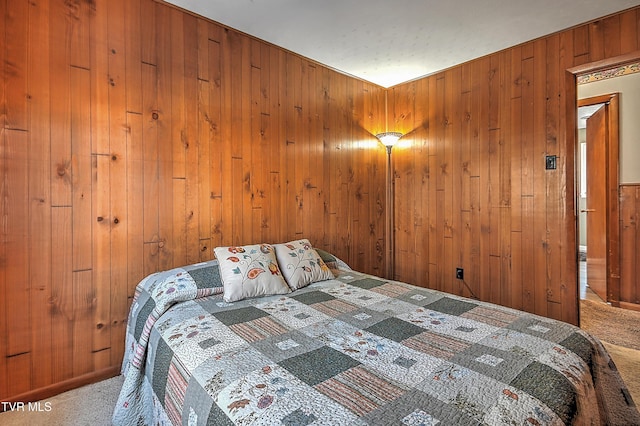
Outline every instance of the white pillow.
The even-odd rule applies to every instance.
[[[274,244],[278,264],[287,283],[292,290],[299,289],[306,286],[311,283],[324,280],[333,279],[334,275],[307,239],[303,239],[281,244]]]
[[[223,299],[227,302],[231,302],[241,300],[245,298],[277,294],[285,294],[291,291],[285,282],[278,267],[273,246],[266,244],[223,247],[214,248],[215,255],[218,260],[224,289]]]

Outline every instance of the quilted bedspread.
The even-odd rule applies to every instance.
[[[640,416],[611,360],[598,340],[569,324],[502,307],[356,272],[342,266],[335,279],[316,283],[292,293],[225,303],[221,297],[222,285],[216,260],[151,275],[138,284],[129,319],[123,370],[126,379],[113,415],[113,424],[258,425],[433,425],[437,424],[472,425],[640,424]]]

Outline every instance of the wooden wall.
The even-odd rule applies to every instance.
[[[575,134],[575,77],[567,71],[581,65],[607,60],[638,51],[640,47],[640,7],[523,44],[452,68],[438,74],[394,87],[389,94],[390,129],[408,134],[394,151],[396,210],[395,271],[398,279],[481,299],[573,323],[578,323],[576,265],[574,175]],[[546,155],[557,155],[557,170],[545,170]],[[464,267],[464,282],[455,278],[455,267]]]
[[[2,65],[0,147],[0,400],[28,400],[118,372],[123,353],[125,323],[135,284],[148,273],[212,258],[212,248],[219,245],[285,241],[305,237],[368,273],[383,273],[385,150],[374,137],[384,123],[384,89],[341,74],[277,48],[164,4],[148,0],[0,0],[0,61]]]
[[[620,186],[620,248],[621,256],[620,279],[620,306],[636,310],[640,310],[640,184],[625,184]]]
[[[213,246],[307,238],[363,271],[383,275],[385,151],[371,135],[384,130],[384,89],[341,74],[270,45],[153,0],[0,0],[0,236],[0,400],[39,398],[119,371],[126,317],[135,284],[147,273],[211,258]],[[408,133],[394,150],[396,278],[502,304],[575,323],[577,319],[573,147],[567,123],[575,118],[575,88],[567,84],[567,69],[640,49],[640,9],[636,9],[515,47],[389,90],[389,130]],[[630,244],[639,206],[627,202],[621,211],[622,245]],[[544,170],[544,156],[558,155],[558,170]],[[464,267],[466,286],[454,278],[454,267]]]

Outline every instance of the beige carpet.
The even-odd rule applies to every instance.
[[[589,300],[581,300],[580,307],[580,322],[581,328],[596,336],[601,340],[620,346],[636,350],[640,350],[640,312],[619,308],[615,308],[605,303]]]
[[[619,346],[607,343],[606,341],[601,341],[609,353],[625,383],[637,407],[640,403],[640,351]]]
[[[104,426],[111,425],[111,419],[120,389],[124,380],[122,375],[117,377],[69,391],[40,402],[41,411],[18,411],[0,413],[0,425],[5,426],[89,426],[91,425]],[[50,411],[45,411],[48,406]]]
[[[640,403],[640,312],[611,307],[610,305],[600,302],[588,300],[580,300],[580,320],[582,329],[589,332],[600,340],[610,354],[632,397],[637,407]]]

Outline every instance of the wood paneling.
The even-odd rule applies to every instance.
[[[617,57],[638,51],[640,8],[635,9],[526,43],[452,68],[444,72],[393,87],[389,99],[391,130],[403,132],[402,144],[393,150],[396,197],[396,278],[413,283],[478,298],[577,324],[577,299],[574,188],[575,135],[567,133],[575,129],[575,79],[567,70],[596,61],[609,62]],[[635,265],[639,264],[634,246],[637,205],[628,200],[622,224],[624,242],[620,246],[625,258],[626,301],[631,303],[637,289]],[[545,155],[557,155],[557,170],[545,170]],[[459,283],[454,279],[456,266],[464,268],[465,280]]]
[[[367,273],[384,274],[385,149],[371,136],[388,128],[407,134],[393,152],[396,205],[396,278],[577,323],[573,183],[573,138],[565,133],[575,116],[569,101],[576,96],[567,68],[637,51],[640,46],[639,8],[497,53],[388,90],[388,113],[385,117],[385,90],[154,0],[110,1],[20,0],[0,3],[1,122],[0,133],[0,267],[0,364],[0,400],[45,395],[114,371],[121,362],[126,316],[136,283],[148,273],[210,258],[216,245],[283,241],[303,236]],[[640,264],[636,258],[630,264],[638,206],[628,201],[621,212],[623,268]],[[637,303],[637,283],[621,286],[621,302]],[[544,155],[558,155],[558,170],[544,170]],[[455,266],[465,268],[464,283],[454,279]],[[632,280],[625,268],[621,280]]]
[[[383,272],[385,151],[372,135],[384,130],[384,89],[336,72],[268,44],[153,0],[21,1],[0,1],[0,58],[2,63],[0,149],[0,215],[2,219],[0,250],[0,400],[38,398],[117,370],[122,360],[126,318],[136,284],[145,274],[212,258],[213,246],[283,241],[305,237],[368,273]]]
[[[620,294],[619,299],[621,306],[629,307],[636,310],[640,310],[640,184],[634,185],[621,185],[620,190]]]

